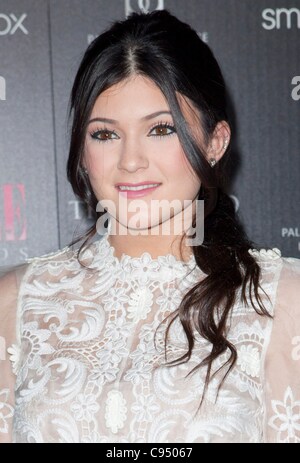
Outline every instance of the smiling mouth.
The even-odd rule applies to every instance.
[[[147,189],[159,187],[160,183],[153,183],[151,184],[146,184],[135,186],[122,185],[118,185],[117,188],[121,191],[139,191]]]
[[[123,196],[128,199],[140,198],[148,195],[155,191],[160,185],[161,187],[161,183],[158,183],[149,181],[145,183],[127,184],[118,184],[115,186],[121,196]]]

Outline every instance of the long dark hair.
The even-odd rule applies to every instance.
[[[207,161],[204,150],[195,139],[182,112],[176,92],[188,98],[199,115],[199,124],[207,145],[219,121],[227,121],[225,83],[219,66],[211,50],[190,26],[180,21],[164,9],[148,14],[133,14],[124,21],[116,22],[90,44],[82,60],[72,88],[70,109],[73,121],[69,157],[67,167],[68,178],[75,192],[91,209],[96,210],[97,200],[82,166],[84,143],[88,121],[96,99],[104,90],[134,74],[139,74],[150,78],[160,89],[168,101],[178,136],[190,165],[202,182],[198,199],[203,199],[205,207],[204,244],[192,247],[196,263],[207,276],[187,292],[177,310],[173,313],[169,328],[174,319],[179,317],[188,340],[188,351],[176,363],[189,361],[194,345],[194,328],[211,344],[211,353],[198,364],[207,367],[205,390],[212,375],[212,366],[215,359],[225,352],[229,353],[223,381],[237,360],[237,348],[227,339],[226,323],[239,291],[245,304],[249,300],[258,314],[268,315],[259,296],[260,267],[248,251],[252,246],[237,218],[233,202],[224,191],[225,168],[230,148],[213,169]],[[80,250],[87,245],[96,232],[96,222],[85,235],[85,240]]]

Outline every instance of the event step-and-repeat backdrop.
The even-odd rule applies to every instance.
[[[210,45],[221,65],[229,89],[231,111],[234,116],[233,177],[231,193],[243,222],[250,236],[259,246],[280,248],[285,256],[300,256],[300,0],[36,0],[0,0],[0,266],[20,263],[27,257],[44,254],[65,246],[86,227],[87,220],[80,202],[75,198],[67,181],[65,168],[68,150],[68,127],[67,114],[70,90],[75,73],[83,53],[89,43],[113,21],[124,18],[133,11],[149,11],[166,8],[196,29],[203,40]]]

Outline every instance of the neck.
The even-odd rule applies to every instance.
[[[153,259],[169,254],[173,255],[178,260],[187,262],[193,253],[191,247],[186,244],[186,237],[183,237],[184,232],[187,232],[192,222],[192,214],[190,220],[186,220],[186,214],[184,217],[184,222],[183,224],[182,214],[177,214],[168,220],[150,228],[138,229],[129,229],[123,225],[110,215],[110,230],[108,238],[110,245],[114,247],[116,257],[120,259],[123,253],[132,257],[140,257],[144,252],[148,252]]]
[[[154,260],[159,256],[170,254],[174,255],[175,258],[179,260],[188,261],[191,256],[192,252],[191,248],[185,245],[184,240],[180,249],[181,236],[176,237],[162,236],[152,236],[150,235],[146,236],[118,235],[108,236],[108,240],[115,250],[115,257],[120,259],[123,253],[132,257],[140,257],[144,252],[148,252]]]

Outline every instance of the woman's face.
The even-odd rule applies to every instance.
[[[102,93],[96,100],[90,119],[86,135],[84,161],[95,196],[121,224],[131,229],[140,229],[153,228],[182,212],[186,200],[192,201],[196,198],[200,188],[200,181],[193,172],[187,161],[175,130],[168,103],[159,88],[149,79],[138,75],[113,86]],[[164,207],[159,201],[163,201]],[[139,221],[135,220],[139,215]]]

